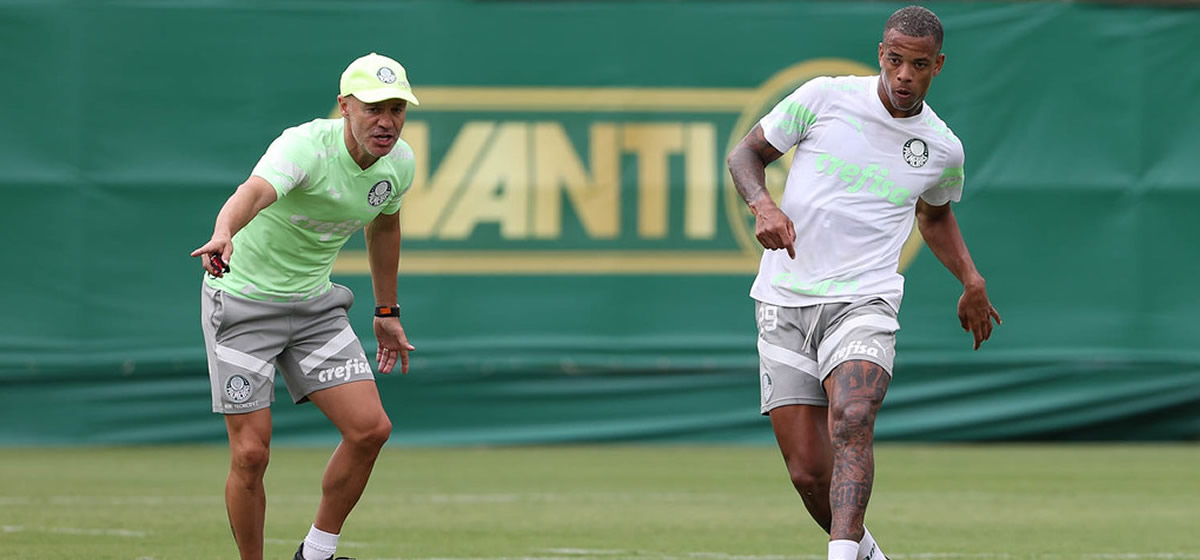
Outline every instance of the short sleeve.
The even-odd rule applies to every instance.
[[[933,185],[922,193],[921,199],[932,206],[941,206],[951,202],[958,202],[961,198],[965,176],[964,171],[964,153],[961,143],[954,142],[946,164],[940,176]]]
[[[303,184],[307,178],[316,161],[319,150],[313,147],[311,140],[295,128],[287,130],[272,142],[265,153],[253,169],[252,174],[263,178],[273,186],[279,197],[284,196],[293,189]]]
[[[822,82],[831,79],[826,77],[811,79],[781,101],[767,114],[759,122],[767,141],[781,153],[785,153],[804,139],[808,134],[816,120],[825,89]]]

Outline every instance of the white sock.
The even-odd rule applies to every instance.
[[[858,555],[858,560],[886,560],[881,550],[869,532],[864,525],[864,534],[863,538],[859,544]]]
[[[305,560],[328,560],[333,556],[337,546],[339,535],[325,532],[318,529],[313,525],[305,539],[302,554]]]
[[[830,541],[828,547],[828,560],[857,560],[856,557],[859,547],[859,543],[851,540],[838,539]]]

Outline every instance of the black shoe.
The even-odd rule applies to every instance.
[[[298,548],[292,560],[304,560],[303,553],[303,549],[304,543],[302,542]],[[356,560],[348,557],[335,557],[337,558],[331,556],[328,560]]]

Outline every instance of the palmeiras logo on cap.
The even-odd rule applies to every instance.
[[[905,143],[903,149],[903,156],[906,162],[911,166],[917,168],[921,167],[927,162],[929,154],[928,147],[925,141],[916,138],[912,138]]]
[[[229,377],[225,384],[225,393],[230,400],[238,404],[246,402],[251,397],[251,386],[248,380],[244,376],[235,374]]]
[[[367,198],[368,203],[372,206],[379,206],[388,200],[392,191],[392,186],[389,180],[383,180],[378,182],[372,187],[368,193]]]
[[[386,84],[393,84],[397,80],[397,76],[390,67],[380,67],[375,76],[382,82]]]
[[[764,372],[761,376],[762,394],[764,401],[769,399],[773,391],[773,384],[771,379],[769,375]]]

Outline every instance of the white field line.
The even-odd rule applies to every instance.
[[[285,544],[294,547],[298,546],[300,542],[304,539],[304,534],[300,534],[295,538],[291,539],[271,538],[264,538],[264,544]],[[338,545],[339,549],[344,547],[349,548],[361,548],[369,545],[369,543],[354,541],[339,540]]]
[[[109,528],[87,528],[55,527],[47,527],[16,525],[4,525],[0,527],[0,532],[5,533],[33,532],[89,536],[110,536],[140,538],[147,536],[149,532],[136,530]]]
[[[7,506],[22,506],[41,505],[64,506],[85,506],[92,505],[115,506],[129,505],[138,506],[170,506],[190,504],[195,505],[224,504],[223,496],[215,494],[211,496],[32,496],[0,496],[0,507]],[[317,500],[319,495],[312,499]]]
[[[538,555],[533,556],[491,557],[410,557],[380,558],[376,560],[590,560],[597,559],[612,560],[615,558],[622,560],[669,560],[674,559],[677,557],[665,556],[642,556],[632,555],[610,556],[598,556],[596,557],[575,555],[561,556]]]
[[[627,503],[649,501],[660,503],[691,503],[711,501],[720,497],[702,497],[689,493],[639,493],[603,492],[599,493],[427,493],[371,494],[372,499],[409,504],[477,504],[582,502],[611,503]],[[128,505],[148,507],[186,505],[223,505],[223,496],[218,493],[204,496],[0,496],[0,507],[41,505],[62,506],[81,506],[96,505],[117,506]],[[306,495],[286,494],[267,497],[269,504],[315,504],[321,499],[318,494]]]
[[[1135,560],[1152,559],[1175,560],[1185,560],[1200,559],[1200,553],[1151,553],[1147,554],[1143,553],[1101,553],[1097,554],[1089,554],[1085,555],[1086,558],[1100,560]]]
[[[1200,552],[1195,553],[1084,553],[1067,555],[1061,554],[1041,554],[1033,553],[1028,556],[1031,560],[1056,560],[1066,558],[1083,558],[1091,560],[1200,560]],[[959,553],[914,553],[910,554],[890,554],[889,558],[896,560],[932,560],[965,558],[988,559],[997,559],[1016,558],[1012,555],[1004,553],[975,553],[971,554]]]
[[[548,548],[535,551],[552,554],[565,555],[591,555],[606,556],[626,554],[630,551],[622,550],[598,549],[562,548]]]
[[[373,497],[408,503],[537,503],[602,498],[618,500],[646,499],[646,494],[624,493],[559,494],[549,493],[431,493],[427,494],[395,494],[373,495]],[[222,503],[224,498],[218,492],[208,496],[0,496],[0,506],[25,506],[38,504],[61,505],[164,505]],[[287,502],[318,502],[321,495],[291,495],[268,496],[268,500]],[[691,495],[682,493],[677,495],[667,494],[652,496],[664,500],[679,500]]]
[[[530,556],[442,557],[404,557],[382,558],[377,560],[616,560],[693,560],[700,559],[723,560],[826,560],[826,555],[803,554],[791,555],[744,555],[710,552],[693,552],[680,555],[655,555],[622,550],[564,548],[540,549]],[[1067,555],[1061,554],[1033,554],[1019,556],[1031,560],[1060,560],[1068,558],[1083,558],[1091,560],[1200,560],[1200,553],[1084,553]],[[893,560],[926,560],[949,559],[998,560],[1018,557],[1007,553],[975,553],[932,552],[888,555]]]
[[[695,495],[687,493],[658,493],[654,494],[618,493],[420,493],[377,496],[401,503],[465,504],[570,502],[583,500],[626,501],[651,499],[661,502],[694,501]],[[648,554],[644,552],[609,549],[589,549],[564,547],[535,550],[531,556],[503,557],[429,557],[385,558],[380,560],[693,560],[824,560],[826,555],[742,555],[713,552],[692,552],[675,555]],[[206,496],[0,496],[0,507],[8,506],[53,505],[61,506],[102,505],[171,506],[184,504],[203,505],[223,505],[222,495]],[[1033,554],[1021,556],[1030,560],[1062,560],[1068,558],[1083,558],[1089,560],[1200,560],[1200,552],[1131,552],[1125,553]],[[85,528],[0,525],[0,533],[37,532],[71,535],[140,538],[147,536],[147,531],[114,528]],[[889,555],[892,560],[1002,560],[1016,557],[1005,553],[980,553],[931,552]],[[318,503],[319,495],[288,495],[267,498],[270,503]],[[265,539],[271,544],[291,544],[299,542],[301,536],[294,539]],[[362,548],[371,543],[342,541],[338,544],[350,548]]]

